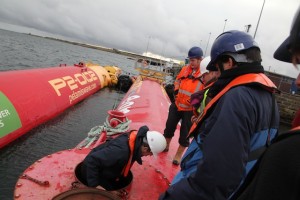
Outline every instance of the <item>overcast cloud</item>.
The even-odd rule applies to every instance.
[[[225,30],[245,30],[245,25],[251,24],[250,35],[254,34],[261,9],[264,0],[156,0],[150,0],[146,1],[138,0],[42,0],[0,0],[0,22],[23,26],[54,34],[63,36],[94,44],[140,53],[145,53],[149,39],[148,51],[177,59],[183,59],[191,46],[200,46],[209,55],[211,45],[216,37],[222,32],[227,18]],[[298,72],[292,65],[277,61],[273,57],[273,53],[280,44],[288,35],[293,17],[299,5],[299,0],[265,0],[264,8],[256,36],[256,40],[261,48],[263,59],[263,64],[266,70],[270,70],[296,78]],[[9,26],[1,23],[0,28],[9,28]]]

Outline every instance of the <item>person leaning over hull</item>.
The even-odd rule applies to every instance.
[[[202,59],[203,55],[202,49],[198,47],[192,47],[188,53],[188,57],[190,61],[189,65],[183,67],[180,72],[177,76],[174,84],[175,102],[172,103],[169,108],[169,112],[164,133],[167,142],[167,146],[165,151],[169,151],[169,145],[176,129],[178,123],[181,119],[181,124],[179,142],[179,146],[173,160],[173,164],[179,165],[181,157],[185,149],[189,144],[189,139],[187,139],[187,135],[189,130],[191,126],[191,122],[192,112],[193,109],[189,101],[191,94],[195,92],[200,90],[202,85],[198,78],[201,74],[200,69],[200,63]]]
[[[148,126],[143,126],[137,131],[132,131],[128,133],[123,134],[115,138],[100,145],[92,150],[86,157],[82,163],[81,170],[81,177],[83,181],[87,186],[92,187],[97,187],[101,189],[110,190],[114,190],[116,185],[118,185],[118,182],[124,180],[128,176],[130,168],[136,160],[141,166],[142,162],[141,156],[145,156],[152,155],[156,156],[156,155],[164,150],[166,146],[166,142],[165,139],[161,133],[154,131],[149,131]]]
[[[221,74],[217,81],[209,88],[209,94],[213,98],[206,106],[203,112],[192,125],[189,136],[194,138],[182,158],[181,167],[182,178],[177,177],[177,182],[169,187],[167,191],[159,197],[161,200],[176,199],[184,200],[191,199],[216,199],[220,200],[227,199],[235,192],[249,171],[273,138],[276,137],[279,124],[279,114],[277,104],[273,93],[276,91],[276,87],[268,77],[264,75],[264,71],[261,61],[260,49],[252,37],[245,32],[232,30],[225,32],[218,36],[214,42],[210,53],[211,59],[209,66],[214,66],[219,70]]]

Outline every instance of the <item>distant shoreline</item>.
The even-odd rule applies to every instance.
[[[47,39],[57,41],[66,43],[83,47],[99,50],[112,53],[119,54],[124,56],[128,56],[128,59],[135,59],[139,58],[146,59],[150,59],[153,61],[160,63],[160,62],[164,63],[168,62],[166,61],[155,58],[141,55],[136,53],[120,50],[115,48],[111,48],[95,45],[78,42],[66,40],[47,36],[42,36],[29,33],[24,33],[24,34],[33,36]],[[181,68],[181,66],[175,64],[176,65],[172,67],[179,68],[177,67]]]

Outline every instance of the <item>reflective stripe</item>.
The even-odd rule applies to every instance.
[[[180,93],[190,96],[192,95],[192,93],[182,89],[179,89],[179,93]]]
[[[204,96],[202,101],[201,104],[197,110],[198,113],[202,112],[204,109],[206,105],[206,102],[207,94],[209,90],[208,88],[204,93],[204,95],[202,96]]]
[[[195,90],[194,89],[194,93],[198,91],[200,88],[202,84],[199,80]]]
[[[197,79],[194,78],[200,75],[200,68],[197,69],[193,76],[191,75],[193,71],[193,69],[189,66],[185,66],[185,68],[184,66],[178,75],[177,74],[176,80],[174,83],[175,89],[173,89],[179,92],[176,96],[175,103],[179,111],[190,111],[192,110],[192,106],[191,106],[189,101],[192,94],[201,89],[202,83]]]
[[[195,92],[191,92],[181,89],[179,89],[179,93],[180,93],[190,96],[194,93],[198,91],[199,91],[200,88],[202,84],[199,80],[198,83],[194,91]]]
[[[183,108],[191,108],[193,106],[189,106],[184,104],[179,103],[178,105]]]

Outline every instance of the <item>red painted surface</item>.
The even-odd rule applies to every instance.
[[[49,181],[49,187],[41,186],[34,182],[26,179],[20,178],[17,182],[15,189],[15,199],[50,199],[62,192],[66,192],[72,188],[72,183],[76,180],[74,172],[75,167],[83,160],[85,156],[89,153],[90,149],[72,149],[52,154],[49,158],[47,156],[36,162],[23,173],[42,181]],[[136,81],[123,99],[117,109],[119,111],[123,111],[132,122],[130,125],[131,129],[137,129],[141,126],[146,125],[152,130],[163,132],[168,113],[168,109],[170,102],[162,86],[153,81],[146,80],[144,81]],[[179,169],[179,166],[172,165],[172,158],[176,152],[178,145],[178,129],[170,146],[169,152],[159,154],[157,158],[151,157],[143,157],[143,165],[134,164],[132,168],[133,178],[129,191],[129,200],[142,200],[157,199],[161,193],[167,189],[172,179]],[[105,135],[101,135],[95,146],[105,140]]]
[[[170,102],[168,97],[163,87],[159,84],[153,81],[149,80],[143,81],[136,81],[126,95],[117,108],[118,111],[123,111],[132,122],[129,128],[138,130],[140,126],[147,125],[150,130],[154,130],[163,133],[165,128],[165,123],[167,119]],[[179,129],[177,129],[175,133],[175,137],[172,139],[169,152],[159,154],[157,160],[152,157],[143,158],[145,164],[150,164],[160,171],[171,181],[177,172],[179,167],[172,164],[173,157],[176,153],[178,147],[178,143]]]
[[[69,107],[77,103],[102,88],[100,79],[94,70],[84,67],[67,66],[65,67],[54,67],[50,68],[25,70],[0,72],[0,95],[8,101],[12,107],[10,111],[7,107],[7,103],[0,102],[0,114],[0,148],[16,139],[38,125],[45,122],[50,119],[59,114]],[[14,108],[16,112],[15,120],[9,119],[12,115]],[[10,126],[14,129],[5,130],[5,128]]]

